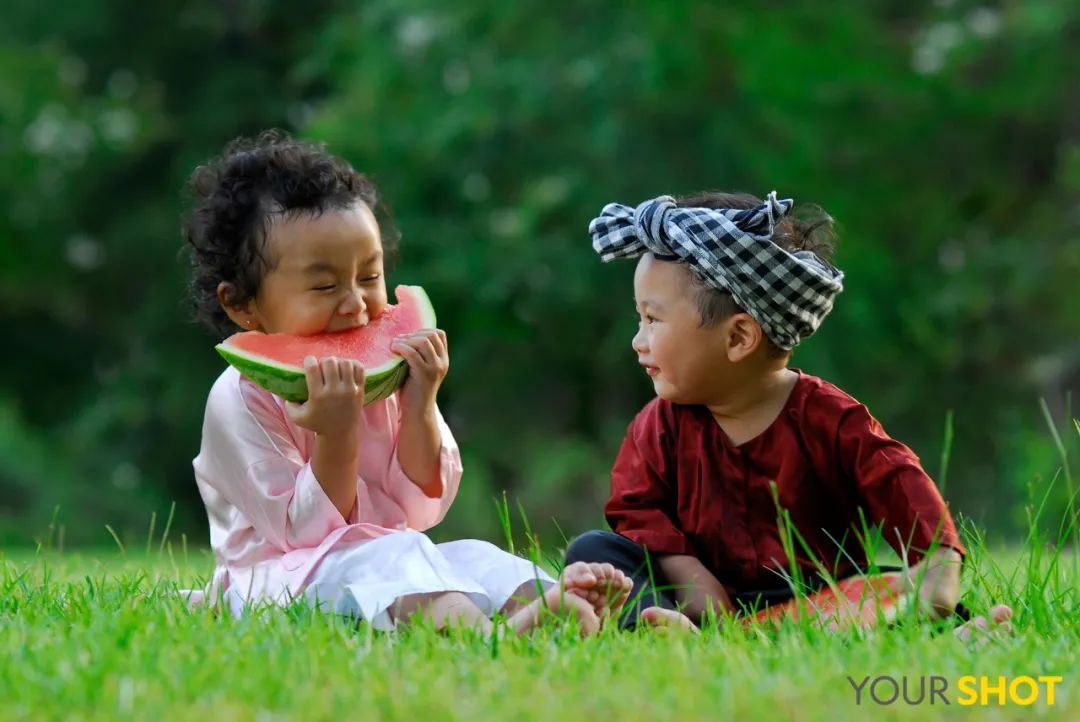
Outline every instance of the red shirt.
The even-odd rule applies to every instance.
[[[909,447],[889,437],[863,405],[827,381],[799,372],[799,377],[780,415],[762,434],[734,447],[705,406],[675,404],[658,398],[647,404],[630,425],[612,471],[612,495],[605,508],[609,524],[617,532],[656,553],[690,554],[698,557],[723,585],[738,591],[786,585],[773,569],[789,570],[770,482],[775,481],[780,505],[790,513],[791,522],[816,557],[837,579],[866,569],[867,558],[858,538],[880,523],[883,537],[909,565],[921,559],[933,540],[964,553],[953,521],[937,488]],[[816,568],[795,535],[793,541],[797,565],[808,578]]]

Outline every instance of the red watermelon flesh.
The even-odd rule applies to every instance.
[[[827,587],[802,599],[796,599],[770,607],[757,613],[756,618],[758,622],[778,622],[784,619],[799,620],[804,612],[811,618],[822,618],[830,620],[837,628],[872,626],[879,619],[891,624],[905,610],[910,599],[904,576],[898,572],[888,572],[870,576],[855,576],[835,582],[835,587]]]
[[[330,356],[344,357],[359,360],[365,368],[365,404],[386,398],[403,383],[407,372],[407,365],[402,358],[391,351],[391,343],[395,337],[425,328],[434,328],[436,323],[435,313],[427,295],[420,286],[399,286],[395,288],[396,305],[388,305],[382,314],[365,326],[340,332],[301,336],[286,334],[267,334],[255,331],[234,334],[217,346],[217,351],[244,376],[285,400],[301,402],[307,399],[307,388],[303,365],[304,360],[308,355],[319,359]]]

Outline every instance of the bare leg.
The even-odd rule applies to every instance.
[[[592,606],[594,613],[602,620],[609,617],[618,615],[629,596],[633,582],[622,572],[610,564],[578,562],[567,566],[560,577],[560,584],[564,592],[578,597]],[[520,585],[501,610],[508,618],[525,609],[542,595],[538,582],[533,580]]]
[[[584,637],[596,633],[600,627],[600,619],[593,605],[576,592],[591,590],[600,582],[600,578],[590,569],[590,565],[580,562],[566,566],[557,583],[549,588],[540,596],[536,598],[535,586],[524,594],[531,595],[535,598],[526,605],[518,607],[508,620],[510,627],[520,634],[537,626],[545,616],[553,614],[563,619],[573,619],[578,625]]]
[[[577,624],[583,636],[590,636],[599,631],[600,621],[589,603],[574,594],[567,593],[557,585],[551,587],[540,597],[521,609],[508,619],[508,624],[516,633],[521,634],[529,631],[540,625],[544,618],[552,616],[563,621],[572,620]]]
[[[502,610],[507,614],[509,625],[516,633],[523,633],[537,626],[546,614],[576,621],[584,635],[591,635],[599,630],[600,623],[597,608],[605,614],[621,608],[629,594],[630,580],[610,565],[598,565],[578,563],[568,566],[560,577],[559,582],[540,595],[535,581],[526,582],[519,586]],[[408,622],[421,618],[432,622],[437,630],[464,627],[489,631],[493,624],[465,594],[457,592],[408,595],[397,600],[391,610],[391,616],[396,620]]]
[[[391,608],[391,617],[397,621],[412,623],[419,619],[430,621],[439,632],[450,628],[472,628],[486,632],[491,629],[492,623],[474,603],[465,594],[458,592],[440,592],[436,593],[409,595],[399,598]]]
[[[537,580],[530,580],[520,585],[513,593],[501,609],[500,611],[508,618],[510,618],[540,597],[543,590]]]

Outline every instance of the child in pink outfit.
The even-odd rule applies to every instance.
[[[443,330],[425,329],[395,339],[392,349],[410,366],[405,386],[386,400],[364,405],[364,368],[345,357],[305,360],[309,399],[302,404],[286,403],[227,367],[209,394],[195,476],[208,513],[211,543],[217,563],[208,591],[211,601],[223,600],[234,614],[253,604],[303,600],[326,610],[361,618],[381,630],[422,615],[441,628],[454,624],[489,629],[492,615],[503,614],[514,631],[530,630],[548,610],[576,621],[584,633],[595,632],[602,618],[624,603],[631,582],[609,564],[577,564],[566,567],[558,582],[531,563],[476,539],[435,545],[422,533],[443,519],[458,490],[462,469],[458,448],[434,400],[449,367],[448,341]],[[232,143],[221,157],[195,171],[191,184],[197,203],[185,222],[185,236],[193,251],[192,294],[198,316],[223,336],[239,329],[301,335],[333,332],[361,326],[378,317],[388,305],[383,266],[384,240],[373,212],[377,204],[374,186],[346,163],[315,146],[274,132]]]

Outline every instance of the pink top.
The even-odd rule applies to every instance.
[[[364,408],[357,483],[358,499],[351,518],[345,519],[326,495],[312,471],[309,460],[315,434],[290,422],[282,400],[244,378],[229,366],[213,385],[206,405],[200,453],[193,462],[197,484],[208,513],[211,545],[218,563],[209,590],[211,600],[230,586],[249,599],[299,594],[315,565],[334,547],[368,541],[401,529],[428,530],[444,518],[457,492],[462,471],[459,450],[441,414],[436,412],[441,433],[440,470],[445,489],[442,498],[430,499],[404,474],[396,454],[400,420],[397,394]]]

